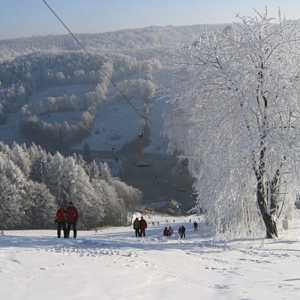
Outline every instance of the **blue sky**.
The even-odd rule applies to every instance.
[[[143,27],[153,25],[181,25],[211,23],[223,23],[233,21],[236,14],[248,15],[251,14],[254,8],[261,10],[267,5],[271,11],[275,11],[279,6],[287,18],[300,19],[300,0],[248,0],[48,0],[49,3],[75,32],[101,32],[127,28],[132,28]],[[0,0],[0,39],[37,35],[54,34],[64,33],[64,29],[57,22],[44,5],[41,0]]]

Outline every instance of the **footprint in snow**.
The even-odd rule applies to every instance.
[[[214,286],[216,289],[227,290],[230,288],[228,285],[216,284]]]
[[[21,262],[19,260],[15,259],[11,259],[11,262],[18,263],[16,264],[21,264]]]

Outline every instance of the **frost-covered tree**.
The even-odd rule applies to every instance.
[[[24,209],[24,215],[21,222],[22,227],[33,228],[40,228],[38,229],[46,228],[50,228],[54,226],[53,221],[57,206],[54,196],[50,192],[46,185],[42,183],[32,182],[34,181],[28,181],[25,187],[25,192],[24,197],[26,197],[27,206]]]
[[[295,180],[295,165],[299,160],[298,156],[300,117],[300,76],[300,32],[297,22],[282,20],[280,16],[274,19],[269,17],[267,11],[262,13],[256,12],[254,17],[240,17],[238,22],[214,32],[204,32],[199,39],[184,51],[184,63],[186,67],[181,71],[183,75],[177,83],[178,93],[173,105],[173,110],[167,121],[171,148],[189,158],[189,167],[197,181],[195,186],[199,195],[199,205],[208,212],[209,219],[215,223],[218,231],[250,231],[262,221],[266,229],[266,237],[271,238],[277,236],[277,220],[283,205],[281,196],[286,193],[286,186],[292,193]],[[286,202],[283,210],[288,206]]]
[[[21,146],[15,143],[14,143],[9,154],[10,159],[20,168],[25,176],[28,177],[30,173],[31,163],[31,161],[25,145]]]
[[[0,181],[0,212],[1,226],[0,224],[1,229],[7,229],[12,228],[19,225],[21,221],[23,213],[22,209],[20,193],[19,195],[16,185],[11,182],[7,176],[1,174]]]
[[[24,209],[27,205],[26,200],[27,200],[24,196],[24,189],[26,184],[26,180],[20,168],[10,159],[8,154],[4,153],[0,153],[0,210],[1,228],[5,229],[20,225],[22,221],[24,214]]]

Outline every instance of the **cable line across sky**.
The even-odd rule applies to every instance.
[[[49,10],[66,30],[69,34],[74,40],[77,44],[86,54],[90,56],[92,55],[85,46],[76,36],[72,31],[70,28],[56,12],[49,4],[46,0],[42,0],[42,1]],[[100,70],[101,73],[107,77],[111,84],[114,88],[119,94],[127,103],[141,119],[146,120],[150,122],[149,118],[142,113],[140,111],[132,102],[132,99],[128,98],[118,87],[117,85],[109,75]]]

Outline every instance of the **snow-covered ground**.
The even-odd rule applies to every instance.
[[[261,238],[232,240],[226,242],[210,238],[207,226],[201,223],[199,232],[194,233],[189,218],[175,218],[160,217],[148,219],[150,227],[146,239],[135,238],[130,227],[108,228],[97,231],[80,232],[77,240],[56,240],[54,231],[11,231],[0,237],[0,299],[11,300],[19,299],[28,300],[68,299],[73,300],[101,299],[122,300],[150,300],[157,299],[168,300],[187,299],[191,300],[208,299],[252,300],[299,299],[300,291],[300,223],[297,218],[291,225],[289,230],[281,233],[281,238],[277,240],[265,240]],[[183,222],[187,222],[187,240],[179,240],[177,236],[169,239],[162,238],[162,230],[167,219],[175,229]]]

